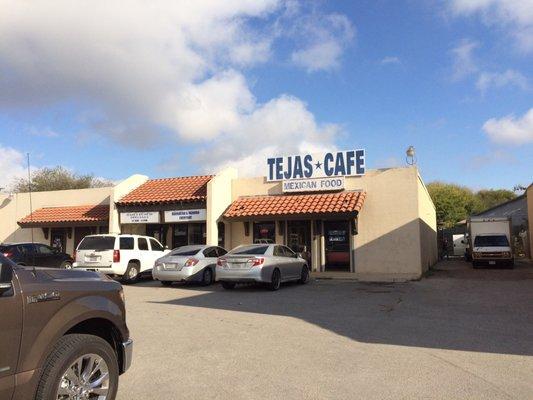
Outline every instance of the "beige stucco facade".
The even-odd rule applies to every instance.
[[[427,269],[437,261],[436,220],[435,208],[416,167],[369,170],[365,175],[356,177],[346,177],[345,190],[360,190],[366,192],[366,200],[358,217],[357,234],[351,233],[349,240],[352,262],[351,271],[356,279],[376,281],[400,281],[420,278]],[[232,197],[234,201],[241,196],[272,195],[282,195],[282,182],[266,182],[265,177],[236,179],[232,183]],[[325,273],[324,232],[311,232],[312,270]],[[252,234],[245,235],[245,224],[241,221],[228,222],[231,233],[228,243],[230,248],[240,244],[248,244],[253,242]],[[283,243],[284,236],[276,228],[276,242]],[[315,216],[310,226],[312,230],[321,223]],[[295,219],[290,216],[275,219]]]
[[[325,225],[332,221],[340,221],[345,224],[348,233],[347,244],[349,251],[349,272],[356,279],[378,281],[400,281],[420,278],[437,260],[436,223],[435,209],[416,167],[368,170],[364,176],[345,177],[345,190],[366,192],[366,198],[360,213],[349,216],[286,216],[275,218],[275,242],[287,244],[289,222],[304,220],[310,236],[309,247],[311,268],[318,272],[327,271]],[[253,178],[238,178],[236,169],[228,168],[213,176],[207,185],[205,243],[213,245],[219,244],[221,237],[226,248],[253,243],[253,219],[236,221],[224,218],[224,212],[232,202],[243,196],[282,195],[282,182],[267,182],[265,177]],[[134,175],[111,188],[72,190],[33,193],[33,210],[45,207],[97,204],[109,206],[109,232],[146,234],[146,224],[121,225],[116,203],[124,196],[147,181],[148,177],[141,175]],[[31,241],[31,230],[20,228],[17,222],[30,213],[29,194],[0,195],[0,242]],[[33,228],[35,242],[49,243],[40,228]],[[67,243],[66,252],[73,253],[73,239]],[[171,239],[172,231],[166,228],[167,240]],[[533,211],[533,202],[529,202],[530,216]]]
[[[0,194],[0,243],[13,242],[29,242],[32,238],[32,231],[34,241],[39,243],[50,244],[49,238],[46,238],[43,229],[37,228],[22,228],[16,223],[20,220],[30,214],[30,197],[28,193],[17,193],[12,195],[6,194]],[[34,192],[31,197],[33,210],[48,207],[53,207],[87,205],[105,205],[109,204],[113,189],[112,187],[105,188],[84,189],[72,190],[66,190],[47,192]],[[65,251],[71,255],[73,251],[75,230],[69,238],[68,236]]]

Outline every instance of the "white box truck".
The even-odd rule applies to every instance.
[[[503,266],[513,268],[514,264],[514,257],[511,244],[511,237],[512,227],[510,218],[499,218],[473,217],[467,220],[467,228],[471,260],[474,268],[482,266]]]

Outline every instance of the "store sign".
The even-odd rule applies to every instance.
[[[169,223],[172,222],[177,222],[200,221],[205,221],[207,216],[206,209],[192,209],[190,210],[183,210],[165,211],[165,222]]]
[[[305,192],[332,191],[343,190],[345,186],[345,180],[344,176],[339,176],[341,177],[325,178],[308,179],[288,180],[282,182],[282,190],[284,193]]]
[[[289,181],[297,179],[332,178],[337,177],[365,175],[365,149],[300,155],[267,158],[267,181]]]
[[[120,220],[122,224],[131,224],[152,223],[160,223],[160,213],[157,211],[153,211],[151,212],[120,212]]]

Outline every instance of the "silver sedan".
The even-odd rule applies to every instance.
[[[226,250],[218,246],[200,245],[190,245],[179,247],[174,249],[167,255],[157,260],[152,273],[153,278],[160,281],[163,285],[167,286],[177,281],[190,281],[199,282],[205,285],[209,285],[215,281],[215,273],[217,258],[226,254]]]
[[[274,244],[255,244],[253,245],[243,245],[236,248],[218,259],[216,268],[217,280],[221,281],[222,285],[225,289],[233,289],[237,283],[255,282],[264,283],[272,290],[278,290],[282,282],[293,281],[297,281],[303,284],[308,282],[309,278],[309,268],[306,261],[286,246]]]

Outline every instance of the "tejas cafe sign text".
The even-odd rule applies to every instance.
[[[365,171],[365,149],[343,151],[267,158],[267,181],[283,181],[283,192],[330,191],[343,189],[345,181],[343,177],[364,175]]]

